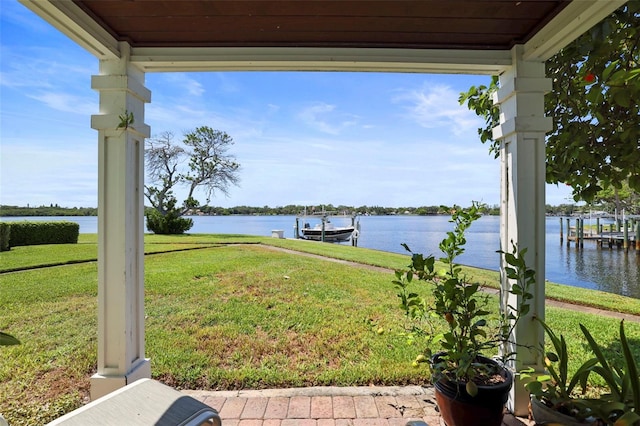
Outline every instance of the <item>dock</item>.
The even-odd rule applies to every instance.
[[[585,228],[585,218],[575,218],[575,225],[571,227],[571,218],[566,218],[566,236],[563,230],[563,218],[560,218],[560,238],[561,244],[566,237],[566,243],[569,247],[573,242],[577,248],[583,248],[585,241],[591,241],[596,242],[599,248],[620,249],[627,251],[631,249],[635,249],[637,254],[640,255],[640,218],[635,218],[618,220],[614,223],[606,224],[600,224],[600,219],[596,217],[596,225]]]

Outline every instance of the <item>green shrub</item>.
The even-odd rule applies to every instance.
[[[193,226],[193,219],[180,217],[175,211],[170,211],[165,215],[154,209],[149,209],[146,214],[147,222],[147,229],[156,234],[182,234],[188,230]]]
[[[9,243],[10,247],[31,245],[48,244],[62,244],[77,243],[79,234],[79,224],[74,222],[64,221],[45,222],[33,221],[25,221],[21,222],[12,222],[10,228],[10,238]]]
[[[6,251],[10,250],[10,234],[11,228],[9,223],[4,222],[0,222],[0,251]]]

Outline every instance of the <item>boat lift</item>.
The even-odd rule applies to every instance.
[[[309,230],[309,224],[305,221],[309,218],[320,219],[320,236],[318,240],[323,242],[332,241],[338,242],[350,240],[353,247],[357,247],[357,243],[360,233],[360,222],[356,219],[358,215],[356,214],[337,214],[337,212],[328,212],[323,210],[320,212],[307,214],[305,207],[305,212],[301,215],[296,216],[296,222],[294,226],[294,234],[296,239],[305,239],[301,225],[301,219],[303,223],[302,226]],[[328,234],[328,223],[330,222],[330,218],[348,218],[352,221],[350,226],[354,228],[349,237],[344,240],[333,240]]]

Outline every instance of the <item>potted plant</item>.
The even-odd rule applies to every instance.
[[[553,347],[554,352],[545,352],[545,364],[547,368],[547,374],[536,375],[534,369],[528,369],[521,372],[520,378],[526,382],[525,387],[531,394],[531,415],[538,425],[550,423],[571,426],[578,426],[588,424],[594,424],[596,420],[593,416],[592,409],[576,393],[576,385],[580,385],[582,397],[587,389],[587,381],[592,368],[598,363],[597,359],[593,358],[587,361],[570,377],[568,368],[569,356],[565,339],[563,335],[557,336],[549,326],[543,321],[538,319],[544,329],[547,336]]]
[[[637,360],[633,356],[630,346],[625,334],[624,320],[620,322],[619,337],[623,358],[622,364],[617,365],[606,358],[603,352],[586,327],[580,323],[580,327],[597,359],[598,365],[593,366],[591,370],[602,377],[607,385],[609,392],[602,394],[599,398],[586,400],[587,404],[594,414],[603,424],[617,426],[640,426],[640,373]]]
[[[490,297],[477,283],[470,282],[454,259],[464,252],[465,232],[480,215],[478,203],[473,203],[471,207],[464,209],[454,208],[450,222],[454,223],[454,230],[449,232],[438,246],[444,255],[440,260],[446,268],[437,271],[434,255],[425,257],[421,254],[412,252],[407,245],[402,244],[412,255],[408,270],[396,272],[396,278],[393,282],[398,291],[401,306],[410,322],[408,334],[412,340],[423,338],[427,340],[426,348],[416,359],[415,364],[428,363],[430,368],[435,389],[437,403],[444,422],[449,426],[477,425],[498,426],[502,423],[504,407],[513,379],[512,373],[504,366],[504,361],[511,355],[503,352],[501,360],[490,359],[486,354],[493,353],[507,342],[520,316],[528,312],[528,300],[532,297],[528,290],[535,281],[535,272],[527,268],[524,259],[525,250],[518,252],[515,244],[511,253],[500,252],[507,262],[506,274],[512,280],[516,280],[509,292],[519,295],[522,302],[517,308],[509,306],[518,316],[502,311],[496,320],[486,307]],[[412,289],[417,282],[430,284],[431,297],[424,298]],[[434,319],[440,322],[445,331],[438,334]],[[437,350],[430,349],[433,344],[440,346]]]
[[[580,323],[580,328],[595,356],[581,365],[569,380],[568,373],[568,355],[566,342],[562,335],[558,338],[551,328],[543,321],[539,320],[556,352],[547,352],[545,358],[548,374],[532,376],[533,370],[522,371],[521,378],[528,381],[525,385],[531,395],[531,409],[532,415],[537,424],[560,424],[568,426],[597,425],[628,426],[640,426],[640,415],[637,410],[640,405],[640,375],[637,362],[633,355],[624,331],[624,320],[620,324],[620,341],[623,358],[623,363],[614,363],[607,358],[586,327]],[[587,388],[587,380],[592,372],[602,377],[608,390],[597,398],[583,398]],[[581,395],[576,394],[576,387],[579,383],[582,390]]]

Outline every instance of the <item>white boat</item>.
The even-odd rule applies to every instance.
[[[302,237],[309,240],[332,242],[348,241],[357,231],[354,226],[335,227],[329,220],[325,220],[321,223],[317,224],[312,228],[309,223],[305,223],[303,228],[301,229]],[[324,239],[322,238],[324,233]]]

